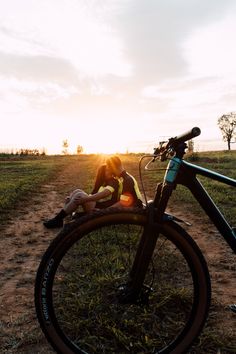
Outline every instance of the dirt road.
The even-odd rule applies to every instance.
[[[1,230],[0,245],[0,353],[41,353],[48,354],[53,352],[42,334],[37,321],[34,308],[34,283],[36,271],[42,255],[49,243],[57,235],[58,230],[46,230],[41,222],[61,207],[63,203],[63,195],[75,185],[78,178],[76,166],[69,166],[51,183],[43,186],[40,192],[30,198],[27,204],[17,210],[17,215]],[[236,302],[236,258],[229,249],[218,233],[208,220],[201,215],[197,216],[188,211],[185,215],[179,210],[174,214],[192,223],[191,227],[187,227],[188,232],[192,235],[203,251],[208,262],[212,279],[213,303],[211,310],[211,316],[214,324],[217,328],[219,339],[225,330],[234,335],[236,349],[236,316],[227,309],[228,304]],[[231,353],[228,350],[217,352],[217,347],[215,353]],[[83,185],[83,176],[80,176],[81,185]]]

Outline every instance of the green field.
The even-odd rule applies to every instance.
[[[21,203],[29,198],[32,193],[39,193],[41,184],[52,181],[62,168],[75,161],[83,167],[83,173],[87,173],[86,183],[81,187],[86,190],[91,189],[92,183],[98,163],[98,159],[93,155],[82,155],[80,156],[51,156],[32,158],[20,158],[14,159],[10,158],[0,159],[0,222],[3,222],[7,215]],[[197,164],[236,179],[236,151],[226,152],[210,152],[195,154],[194,157],[189,157],[190,161]],[[224,185],[220,182],[214,181],[201,177],[200,179],[211,196],[223,212],[231,224],[236,223],[236,218],[235,191],[232,187]],[[144,171],[143,164],[149,160],[144,160],[142,164],[142,174],[145,192],[148,200],[154,196],[155,187],[157,182],[161,181],[165,170],[166,163],[155,162],[152,167],[151,171]],[[171,202],[176,203],[182,202],[191,204],[193,211],[198,212],[198,207],[188,190],[180,186],[177,189],[173,194]],[[138,164],[140,156],[131,154],[122,156],[126,169],[132,173],[139,179]]]
[[[102,159],[95,155],[81,155],[77,156],[48,156],[33,158],[8,158],[0,159],[0,226],[9,221],[18,211],[22,205],[27,205],[30,201],[33,195],[42,193],[41,188],[42,184],[49,184],[67,168],[74,169],[73,173],[74,177],[69,181],[66,179],[65,184],[60,185],[59,193],[64,196],[67,191],[79,186],[87,191],[91,190],[95,176],[96,170]],[[203,153],[192,156],[186,158],[192,162],[236,179],[236,172],[235,168],[236,156],[236,151],[232,152],[219,152]],[[214,321],[214,312],[208,325],[204,330],[196,349],[195,353],[202,353],[201,348],[209,350],[208,353],[215,353],[214,348],[227,348],[227,350],[223,349],[222,354],[231,353],[235,353],[235,337],[228,335],[227,329],[223,329],[227,332],[221,337],[218,329],[214,330],[217,325]],[[221,183],[201,178],[207,190],[226,216],[230,223],[236,225],[235,188],[227,186],[225,188]],[[150,171],[144,171],[144,165],[148,160],[143,161],[141,166],[143,183],[147,199],[153,199],[156,183],[162,180],[165,169],[166,163],[155,162]],[[183,188],[178,186],[171,199],[171,206],[176,206],[180,209],[180,203],[185,203],[183,210],[187,209],[194,213],[199,214],[199,208],[188,191]],[[141,156],[130,154],[122,156],[125,168],[136,177],[140,183],[138,164]],[[96,250],[100,247],[97,245]]]
[[[10,214],[23,202],[27,201],[33,193],[38,193],[42,183],[52,180],[54,177],[68,161],[63,157],[48,157],[34,158],[30,159],[29,157],[25,158],[20,158],[14,159],[11,157],[0,160],[0,222],[4,222]]]

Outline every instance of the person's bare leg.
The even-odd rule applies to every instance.
[[[48,228],[52,228],[61,227],[63,226],[63,220],[67,215],[71,215],[77,209],[79,205],[81,205],[80,201],[81,197],[89,196],[88,195],[88,194],[80,189],[77,189],[72,192],[70,196],[66,198],[64,206],[58,214],[53,218],[44,222],[44,226]],[[87,202],[82,205],[83,208],[86,213],[88,213],[95,209],[96,202]]]
[[[81,205],[80,202],[80,198],[88,196],[89,195],[85,192],[81,190],[77,190],[72,194],[70,199],[64,206],[64,208],[63,208],[67,215],[72,214],[78,207],[80,205],[82,206],[85,212],[90,212],[95,208],[96,202],[88,202]]]

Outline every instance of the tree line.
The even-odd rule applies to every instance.
[[[13,149],[8,151],[4,150],[0,152],[1,155],[7,155],[24,156],[45,156],[46,154],[46,152],[44,148],[43,150],[35,149],[22,148],[20,149],[13,150]]]

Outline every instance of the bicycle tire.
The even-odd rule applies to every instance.
[[[59,353],[167,353],[186,353],[200,333],[205,323],[210,305],[211,290],[208,268],[200,249],[184,229],[172,221],[164,222],[145,282],[149,291],[148,301],[142,304],[123,304],[119,303],[117,294],[128,275],[141,233],[146,221],[146,212],[134,210],[105,210],[82,218],[65,226],[46,251],[39,266],[35,283],[35,304],[37,316],[41,327],[47,339],[55,350]]]

